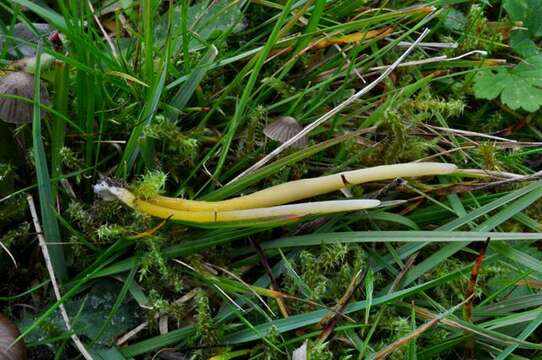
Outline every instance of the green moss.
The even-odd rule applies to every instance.
[[[223,337],[223,328],[214,321],[209,303],[209,299],[206,293],[202,289],[198,289],[195,296],[194,300],[196,307],[196,319],[195,325],[197,342],[201,346],[210,346],[219,344]]]
[[[23,222],[16,227],[4,233],[0,239],[0,241],[4,246],[8,248],[15,244],[20,244],[25,242],[31,234],[31,228],[29,222]]]
[[[24,194],[20,194],[3,201],[0,205],[0,226],[6,225],[12,222],[19,221],[23,219],[26,213],[27,209],[27,203]]]
[[[397,111],[391,111],[386,113],[385,119],[379,124],[376,131],[377,137],[373,146],[361,148],[359,155],[366,166],[371,165],[392,164],[396,163],[413,161],[424,157],[433,146],[432,142],[417,136],[412,135],[411,132],[418,121],[413,117],[409,118],[413,120],[413,124],[409,124],[403,120],[406,117]]]
[[[144,135],[159,140],[162,144],[159,159],[162,167],[170,169],[174,177],[184,172],[183,166],[193,166],[195,161],[198,157],[202,139],[206,133],[206,129],[194,129],[187,132],[182,132],[175,122],[162,115],[157,115],[152,124],[145,128]]]
[[[140,178],[138,182],[134,185],[133,192],[137,197],[145,199],[153,197],[161,194],[164,190],[167,178],[166,174],[157,170],[148,172]]]
[[[497,157],[498,152],[495,144],[490,142],[481,142],[477,149],[484,166],[483,167],[488,170],[502,171],[503,167]]]
[[[184,303],[173,301],[169,301],[163,298],[161,294],[156,289],[152,289],[148,292],[149,304],[151,308],[148,314],[149,323],[155,328],[159,325],[157,321],[160,316],[165,316],[169,317],[173,320],[179,322],[184,320],[188,313],[188,309],[186,304]]]
[[[309,343],[309,354],[308,358],[312,360],[330,360],[334,359],[334,355],[329,349],[329,343],[325,342],[315,341],[316,342]]]

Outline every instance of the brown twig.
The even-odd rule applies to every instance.
[[[482,246],[476,259],[473,267],[471,271],[471,274],[466,293],[466,298],[470,299],[464,306],[464,319],[469,322],[472,320],[472,316],[474,304],[474,295],[477,284],[478,278],[488,245],[489,245],[490,238],[489,236]],[[467,358],[471,359],[475,359],[475,344],[471,337],[471,339],[468,339],[466,346]]]
[[[420,336],[428,330],[454,312],[458,308],[466,302],[470,301],[469,297],[462,302],[449,310],[433,318],[429,321],[419,327],[406,336],[403,337],[394,342],[376,354],[373,358],[375,360],[382,360],[395,351],[399,348],[411,341]]]
[[[476,259],[475,263],[471,271],[471,275],[466,293],[466,297],[472,299],[465,304],[464,311],[464,319],[468,321],[472,321],[472,316],[474,301],[474,294],[478,279],[479,274],[485,255],[488,246],[490,241],[489,236],[483,244]]]
[[[364,270],[360,270],[352,280],[348,288],[337,304],[335,313],[329,320],[327,317],[323,318],[320,322],[325,324],[324,328],[320,334],[318,338],[318,342],[324,342],[329,336],[333,331],[335,327],[338,322],[343,316],[343,314],[348,304],[351,300],[353,296],[355,291],[359,286],[361,282],[365,277],[367,270],[363,269]]]
[[[280,291],[280,288],[274,276],[265,254],[259,243],[251,238],[249,239],[257,254],[260,260],[260,262],[264,268],[266,273],[270,280],[272,289],[276,291]],[[276,297],[275,299],[284,318],[287,318],[289,315],[288,309],[282,297]]]

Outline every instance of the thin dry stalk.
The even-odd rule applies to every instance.
[[[421,60],[417,60],[403,63],[398,65],[397,67],[402,67],[415,66],[432,63],[445,62],[459,60],[468,56],[475,54],[479,54],[483,56],[487,55],[487,51],[478,50],[474,50],[468,52],[452,58],[448,58],[446,55],[438,56]],[[370,68],[369,67],[369,71],[381,70],[386,69],[392,65],[381,65],[383,66],[378,66]]]
[[[116,343],[117,346],[121,346],[125,343],[130,339],[146,328],[148,326],[148,322],[146,321],[145,321],[119,338]]]
[[[38,239],[40,247],[42,251],[46,265],[57,301],[60,301],[62,297],[60,291],[54,272],[46,242],[42,232],[42,229],[38,217],[32,195],[27,195],[27,200]],[[73,331],[71,326],[69,317],[63,303],[60,303],[59,308],[67,330],[71,335],[72,340],[77,348],[86,360],[94,360],[78,337]]]
[[[112,41],[107,32],[101,23],[98,17],[95,12],[94,8],[90,0],[88,0],[88,5],[93,17],[95,20],[103,35],[111,49],[112,53],[115,58],[118,58],[118,54],[116,50],[116,48]]]
[[[459,134],[469,137],[477,137],[490,139],[499,141],[510,142],[518,142],[515,140],[513,140],[497,136],[490,135],[471,131],[456,129],[429,125],[425,125],[426,127],[440,131],[448,132],[452,133]]]
[[[125,343],[147,327],[149,323],[147,320],[126,333],[117,340],[116,345],[119,346],[123,345]],[[185,303],[191,300],[196,294],[197,289],[192,289],[192,290],[175,301],[174,304],[178,304]],[[145,306],[140,306],[146,309],[151,309],[151,307]],[[156,313],[155,320],[161,315]]]
[[[15,267],[16,268],[17,268],[17,264],[16,260],[12,254],[6,246],[0,241],[0,246],[8,255],[12,261]]]
[[[221,271],[230,276],[244,285],[252,294],[256,296],[268,311],[274,316],[276,316],[272,309],[271,309],[260,295],[253,289],[251,285],[246,282],[238,276],[232,272],[222,267],[210,263],[206,263],[206,265],[210,266],[211,268],[215,268]],[[287,317],[287,314],[284,316]]]
[[[355,275],[345,293],[341,298],[336,306],[335,314],[330,318],[325,318],[320,321],[321,324],[325,324],[324,328],[318,337],[318,342],[325,342],[331,334],[335,328],[339,320],[343,317],[346,307],[353,297],[355,290],[360,286],[361,282],[365,277],[366,273],[366,269],[360,269],[356,275]]]
[[[431,42],[420,42],[418,46],[422,48],[425,48],[429,50],[434,49],[443,49],[441,48],[450,49],[454,49],[458,47],[458,43],[455,42],[453,43]],[[411,45],[413,43],[405,41],[400,41],[397,45],[397,46],[402,47],[407,47]],[[393,42],[397,40],[390,37],[386,37],[385,40],[389,42]]]

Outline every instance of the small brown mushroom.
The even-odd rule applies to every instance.
[[[53,27],[46,23],[33,23],[31,28],[27,23],[18,23],[13,26],[13,28],[5,34],[0,30],[0,49],[6,45],[7,51],[11,58],[30,57],[36,55],[36,48],[27,44],[30,43],[36,43],[42,38],[46,38],[55,31]],[[11,40],[6,39],[6,34],[11,36]],[[36,30],[38,35],[31,29],[33,28]]]
[[[273,122],[269,124],[264,128],[263,133],[269,138],[278,142],[283,143],[289,140],[301,131],[303,128],[293,117],[287,116],[281,116],[276,118]],[[307,146],[307,138],[304,136],[297,140],[291,145],[296,148],[303,148]]]
[[[0,119],[9,123],[19,124],[32,122],[33,106],[32,100],[34,95],[34,76],[22,71],[17,71],[0,78]],[[49,95],[46,87],[42,83],[40,92],[41,98],[41,103],[49,105]],[[23,97],[29,99],[30,101],[8,97],[12,95]],[[43,110],[41,113],[42,119],[45,114]]]
[[[20,334],[18,329],[16,325],[8,318],[0,314],[0,359],[11,360],[27,360],[27,353],[26,348],[22,340],[20,340],[13,344],[13,343],[17,338]]]

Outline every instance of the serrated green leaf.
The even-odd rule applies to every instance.
[[[533,86],[520,77],[513,75],[515,77],[510,79],[508,83],[509,85],[503,91],[501,95],[501,101],[513,109],[523,108],[525,111],[534,112],[538,110],[542,104],[542,90]]]
[[[541,53],[533,39],[534,38],[542,35],[542,22],[539,21],[542,17],[542,1],[538,0],[505,0],[502,5],[508,13],[511,19],[515,21],[520,21],[523,23],[523,27],[513,31],[510,37],[510,45],[514,51],[525,58]]]
[[[529,58],[525,64],[520,64],[511,69],[499,69],[496,71],[487,71],[480,74],[475,83],[474,88],[474,93],[477,98],[491,100],[496,98],[500,95],[501,102],[515,110],[521,108],[529,112],[537,111],[542,105],[542,55],[538,55]]]
[[[506,73],[502,72],[495,73],[490,71],[489,72],[483,73],[479,76],[474,86],[474,90],[476,98],[491,100],[497,97],[504,90],[509,77]]]
[[[523,26],[527,28],[531,36],[542,36],[542,23],[540,20],[542,17],[542,1],[538,0],[505,0],[503,3],[504,8],[508,13],[511,19],[515,21],[523,21]]]
[[[530,37],[527,31],[521,29],[512,32],[510,36],[510,45],[514,51],[520,55],[525,58],[536,55],[540,53],[540,51],[536,44]]]

